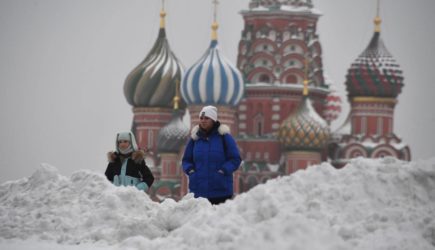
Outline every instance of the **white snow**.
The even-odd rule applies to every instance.
[[[281,11],[291,12],[298,13],[296,12],[301,12],[305,13],[306,12],[311,13],[317,15],[322,15],[322,12],[314,8],[312,8],[304,6],[298,7],[290,5],[281,5],[280,8]],[[254,12],[257,11],[269,11],[270,9],[269,7],[260,6],[253,8],[252,8],[249,10]]]
[[[327,163],[301,170],[290,176],[278,178],[257,186],[250,191],[237,196],[234,200],[218,206],[211,206],[206,199],[194,199],[190,194],[178,202],[167,200],[162,203],[155,203],[144,194],[131,187],[116,187],[109,183],[102,174],[84,170],[76,172],[70,177],[61,176],[55,167],[44,163],[31,177],[0,184],[0,249],[65,249],[69,250],[110,249],[280,249],[435,249],[435,158],[417,162],[404,162],[391,158],[374,160],[358,158],[339,171]]]

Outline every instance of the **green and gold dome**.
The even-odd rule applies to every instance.
[[[315,151],[323,149],[327,144],[330,135],[330,131],[326,121],[315,111],[308,96],[308,92],[307,81],[304,81],[304,92],[303,99],[298,109],[282,122],[278,131],[278,139],[285,150],[300,150]]]
[[[381,31],[380,27],[381,21],[379,14],[375,19],[375,32],[367,48],[363,52],[352,64],[348,71],[345,82],[349,97],[369,97],[396,98],[400,94],[404,83],[403,73],[399,65],[387,49],[381,37]]]

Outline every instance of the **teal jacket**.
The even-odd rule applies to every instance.
[[[144,151],[136,151],[128,155],[122,155],[116,152],[109,153],[109,159],[110,161],[105,172],[106,177],[116,186],[136,186],[138,189],[146,191],[153,184],[154,178],[152,173],[145,163],[144,158]]]

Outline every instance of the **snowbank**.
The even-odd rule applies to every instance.
[[[405,249],[435,249],[435,159],[408,163],[389,158],[374,160],[360,158],[355,160],[339,171],[326,163],[300,171],[292,175],[272,180],[251,190],[220,206],[211,206],[205,199],[195,199],[189,195],[179,202],[168,200],[160,204],[152,201],[144,194],[133,188],[122,187],[118,188],[109,183],[102,174],[85,171],[76,172],[69,178],[60,175],[56,168],[43,164],[31,177],[0,184],[0,248],[18,247],[22,249],[33,249],[24,246],[52,243],[52,249],[61,249],[67,246],[71,249],[88,249],[106,246],[111,249]]]

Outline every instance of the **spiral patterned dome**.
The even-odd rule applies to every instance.
[[[184,100],[188,105],[225,105],[236,106],[240,101],[244,93],[244,83],[242,75],[238,69],[224,57],[218,48],[218,44],[217,40],[212,40],[209,48],[199,61],[187,70],[181,85],[181,93]]]
[[[346,77],[346,85],[349,97],[361,96],[378,97],[396,98],[400,93],[403,86],[403,74],[395,60],[386,48],[380,36],[380,32],[375,32],[370,43],[366,49],[355,61],[351,66]]]
[[[285,150],[319,150],[324,148],[328,141],[330,134],[329,128],[325,121],[319,116],[313,107],[308,97],[304,96],[301,104],[295,112],[282,122],[278,132],[278,139]]]
[[[154,107],[171,108],[172,106],[171,102],[176,90],[176,82],[181,80],[183,72],[183,68],[177,58],[171,50],[167,40],[164,26],[160,28],[158,37],[152,49],[143,61],[128,75],[124,85],[124,94],[129,104],[135,107]],[[185,102],[180,103],[180,108],[185,108]],[[165,14],[163,11],[160,16],[163,18]]]
[[[189,131],[190,129],[186,123],[183,119],[184,115],[184,112],[180,110],[175,110],[172,118],[168,124],[161,129],[158,134],[157,143],[157,149],[159,153],[178,153],[181,147],[185,144],[186,140],[189,135]]]

